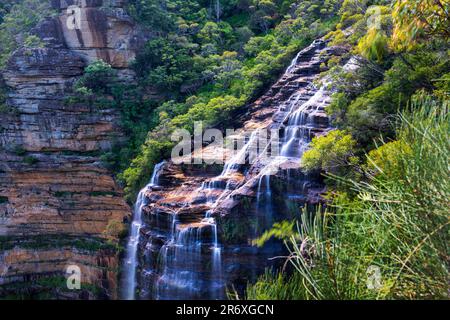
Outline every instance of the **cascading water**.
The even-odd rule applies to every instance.
[[[281,151],[281,156],[296,158],[300,159],[310,142],[311,130],[314,125],[311,121],[312,116],[319,110],[324,108],[328,102],[329,93],[326,90],[326,80],[322,85],[308,101],[295,108],[288,118],[288,121],[285,130],[285,137],[282,144]]]
[[[258,183],[257,198],[256,203],[257,210],[264,210],[266,214],[266,219],[267,217],[271,222],[273,213],[272,202],[272,192],[270,183],[270,179],[271,175],[269,174],[265,174],[267,175],[261,175],[261,176]],[[264,191],[262,190],[262,186],[264,183]],[[262,201],[264,204],[264,206],[261,205]]]
[[[145,204],[145,193],[150,189],[158,185],[158,180],[161,169],[164,164],[164,162],[155,165],[151,179],[148,185],[139,192],[133,211],[133,218],[131,226],[131,230],[126,249],[124,268],[123,293],[123,298],[127,300],[131,300],[135,299],[136,279],[136,274],[138,263],[137,255],[140,231],[142,226],[142,209]]]
[[[172,217],[174,226],[169,241],[162,246],[159,256],[159,267],[161,275],[156,282],[154,296],[158,299],[185,299],[202,298],[207,294],[210,299],[219,299],[224,297],[224,288],[222,272],[221,249],[218,238],[217,224],[215,219],[210,216],[211,210],[208,210],[202,222],[191,224],[185,224],[177,220],[177,212]],[[227,193],[229,189],[229,182],[224,187],[221,182],[237,171],[245,161],[251,148],[254,144],[257,136],[256,132],[253,132],[244,146],[225,164],[221,174],[215,178],[202,184],[198,191],[207,192],[207,201],[213,209]],[[205,267],[208,263],[205,258],[211,261],[211,269],[206,271]],[[222,189],[224,190],[216,197],[213,195],[214,191]],[[205,249],[211,251],[211,255],[204,254]],[[212,235],[204,235],[208,230]]]
[[[161,276],[157,281],[155,289],[156,293],[156,299],[179,299],[195,297],[196,293],[201,289],[198,286],[199,279],[196,274],[196,270],[191,269],[193,266],[201,261],[201,231],[190,227],[179,229],[175,221],[171,239],[168,243],[162,246],[159,257],[160,257]],[[176,215],[172,218],[176,221]]]
[[[176,299],[199,299],[203,297],[207,294],[212,299],[220,299],[223,295],[223,288],[221,270],[220,246],[218,242],[217,227],[215,220],[210,217],[206,217],[199,223],[189,224],[185,225],[177,220],[177,213],[173,213],[173,228],[170,240],[162,246],[159,256],[160,262],[159,261],[160,276],[155,284],[154,295],[157,300]],[[205,259],[209,260],[208,255],[205,255],[205,250],[211,250],[211,258],[212,264],[210,271],[207,267],[208,263]]]
[[[230,189],[230,181],[226,182],[223,192],[219,193],[219,196],[215,198],[213,193],[217,190],[220,190],[222,185],[224,184],[220,182],[230,177],[232,174],[237,172],[242,165],[246,163],[246,158],[252,154],[256,155],[255,150],[251,150],[257,148],[258,131],[253,131],[250,135],[247,141],[241,149],[237,151],[235,155],[225,162],[224,167],[220,175],[206,182],[203,182],[201,188],[198,190],[206,192],[207,198],[207,203],[211,203],[213,209],[227,194]],[[209,217],[207,212],[207,218]]]
[[[253,111],[247,128],[253,128],[251,136],[247,135],[243,146],[225,163],[221,174],[213,178],[197,169],[188,167],[186,171],[175,169],[166,176],[173,184],[148,196],[151,201],[146,210],[145,220],[148,254],[151,258],[141,280],[146,281],[149,297],[160,299],[223,299],[225,285],[236,278],[241,279],[242,266],[258,269],[252,276],[246,277],[245,281],[256,278],[262,268],[266,267],[267,259],[279,253],[280,247],[276,242],[260,250],[251,246],[250,241],[281,217],[288,204],[284,202],[292,200],[297,207],[307,203],[310,192],[320,192],[321,184],[300,172],[300,160],[314,135],[321,134],[330,129],[324,110],[329,101],[329,93],[323,84],[318,89],[313,83],[320,71],[320,67],[327,57],[328,52],[323,41],[315,41],[312,45],[301,52],[295,57],[280,81],[269,90],[266,100]],[[232,223],[249,223],[248,235],[238,244],[219,241],[217,219],[225,222],[221,230],[225,230],[225,223],[235,219]],[[273,145],[259,146],[260,132],[267,128],[280,129],[281,139],[275,148],[282,151],[268,158],[257,156],[266,150],[273,152]],[[243,213],[239,210],[243,207],[241,199],[248,200],[255,199],[256,203]],[[287,175],[287,186],[278,183]],[[231,269],[234,279],[229,274]],[[285,192],[281,198],[280,192]]]

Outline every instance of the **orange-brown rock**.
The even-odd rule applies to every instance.
[[[81,251],[71,244],[87,240],[103,243],[110,241],[117,243],[117,234],[112,235],[110,227],[122,223],[131,210],[123,198],[123,193],[110,172],[101,164],[100,155],[111,148],[113,140],[119,141],[124,138],[120,125],[120,115],[116,109],[99,109],[86,103],[68,103],[67,98],[75,81],[82,75],[86,66],[94,60],[102,59],[118,69],[120,76],[128,79],[134,75],[127,67],[130,60],[134,58],[136,49],[140,42],[140,33],[124,10],[124,1],[90,0],[51,0],[52,7],[60,12],[59,16],[45,19],[32,32],[44,41],[44,48],[20,48],[13,54],[1,76],[9,88],[7,100],[12,112],[0,114],[0,248],[13,248],[1,252],[0,271],[0,284],[9,287],[21,282],[48,276],[64,276],[66,265],[72,262],[80,266],[84,275],[83,282],[102,288],[101,297],[117,298],[118,253],[115,249]],[[72,5],[80,6],[81,22],[79,29],[70,29],[67,24],[68,14],[67,8]],[[70,294],[57,295],[60,299],[77,297],[77,292]],[[41,238],[49,239],[44,250],[40,247]],[[64,238],[64,248],[59,248],[60,242],[52,240]],[[90,298],[98,298],[98,293],[89,292]],[[0,295],[12,293],[0,290]]]
[[[23,249],[18,247],[0,253],[0,294],[5,296],[18,294],[17,289],[8,289],[8,285],[12,283],[23,282],[28,283],[28,287],[24,289],[26,297],[33,298],[37,297],[41,290],[38,285],[33,287],[33,281],[39,283],[39,279],[56,279],[60,281],[61,287],[53,287],[51,294],[56,298],[95,299],[99,297],[92,293],[90,288],[93,287],[100,291],[104,298],[113,299],[117,298],[117,274],[119,266],[118,258],[114,251],[106,250],[99,250],[95,252],[79,249],[75,249],[70,247],[50,249]],[[81,290],[72,292],[64,287],[67,267],[76,265],[80,267],[81,277]],[[82,295],[87,293],[87,297]]]

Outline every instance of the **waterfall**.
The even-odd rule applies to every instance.
[[[149,297],[160,299],[220,299],[224,297],[226,283],[232,279],[235,272],[246,272],[247,264],[254,264],[255,276],[249,276],[247,280],[255,279],[261,268],[266,266],[261,261],[277,254],[280,247],[273,243],[262,249],[248,248],[250,242],[242,244],[247,250],[245,260],[230,258],[230,254],[239,254],[232,246],[226,246],[220,240],[218,226],[220,214],[239,208],[240,198],[251,199],[254,194],[256,212],[248,210],[251,217],[243,223],[249,223],[250,237],[259,237],[259,233],[281,218],[286,208],[301,206],[308,202],[309,195],[319,193],[322,187],[320,183],[311,179],[300,172],[300,161],[313,136],[324,133],[330,129],[324,109],[329,103],[328,79],[322,79],[322,85],[316,86],[313,81],[320,72],[320,64],[327,59],[328,49],[324,49],[324,41],[316,41],[296,56],[278,83],[266,94],[269,102],[266,110],[265,100],[253,110],[245,128],[252,128],[251,134],[243,135],[242,146],[226,161],[220,174],[212,178],[199,179],[198,175],[187,183],[182,173],[181,185],[164,188],[151,194],[152,204],[149,208],[153,214],[152,220],[158,225],[159,216],[167,218],[162,227],[149,233],[149,266],[146,270],[151,274],[147,279]],[[280,130],[281,139],[274,147],[272,138],[277,135],[271,135],[270,145],[261,146],[260,142],[265,129]],[[143,199],[139,195],[135,210],[135,220],[138,227],[141,223],[140,218]],[[284,177],[284,172],[288,177],[287,190],[280,188],[279,179]],[[277,153],[268,159],[264,153],[275,149]],[[133,259],[128,260],[136,267],[136,248]],[[132,230],[132,234],[139,238],[139,232]],[[133,291],[135,281],[133,273],[132,277]],[[282,198],[279,192],[285,192]]]
[[[202,183],[201,187],[196,191],[202,191],[206,192],[207,199],[207,203],[211,204],[213,209],[227,194],[230,190],[230,180],[226,183],[223,192],[220,193],[218,197],[214,197],[213,191],[221,189],[222,181],[230,177],[232,174],[237,172],[246,161],[247,157],[251,157],[253,151],[255,155],[255,150],[250,149],[253,148],[257,149],[258,140],[258,131],[253,131],[250,135],[247,142],[245,142],[244,146],[235,153],[229,160],[225,162],[223,169],[220,175],[208,181]]]
[[[222,297],[222,292],[221,249],[218,240],[217,225],[213,217],[205,217],[201,222],[188,225],[176,221],[177,213],[173,213],[173,230],[169,241],[164,244],[161,248],[159,256],[159,262],[160,276],[156,282],[154,290],[154,295],[157,300],[176,299],[197,299],[204,296],[205,292],[209,292],[210,299],[218,299]],[[207,270],[203,252],[207,244],[210,244],[212,266],[210,271]],[[211,280],[208,287],[208,282],[203,279],[208,276]],[[212,234],[207,236],[207,228]]]
[[[218,23],[220,21],[221,9],[220,4],[220,0],[216,0],[215,8],[216,14],[216,19]]]
[[[201,230],[189,227],[179,229],[175,221],[172,233],[172,238],[169,242],[162,246],[159,257],[160,261],[161,275],[156,284],[156,299],[179,299],[188,298],[194,296],[199,289],[198,287],[199,280],[196,274],[196,270],[190,270],[189,267],[201,262]],[[172,218],[176,221],[176,215]]]
[[[281,149],[281,155],[285,157],[290,157],[300,159],[310,142],[311,136],[311,129],[313,129],[315,124],[312,122],[312,118],[319,110],[324,109],[329,102],[329,94],[326,88],[327,88],[329,79],[325,78],[322,82],[321,86],[314,94],[311,98],[293,110],[288,117],[287,124],[285,128],[285,135]]]
[[[316,88],[314,84],[310,83],[307,87],[307,93],[300,90],[292,94],[287,101],[287,105],[283,104],[279,106],[279,111],[285,110],[286,114],[281,122],[284,127],[284,137],[280,144],[281,150],[280,155],[263,164],[259,174],[256,204],[257,210],[262,212],[267,224],[271,224],[273,220],[274,210],[272,195],[271,176],[277,173],[280,166],[288,160],[299,163],[304,152],[307,148],[311,140],[311,131],[315,124],[310,120],[317,111],[323,109],[327,104],[329,95],[326,89],[328,83],[328,79],[324,79],[320,88]],[[234,173],[238,172],[247,159],[251,162],[253,148],[258,149],[258,140],[259,130],[254,130],[245,144],[232,158],[225,163],[222,173],[218,176],[202,184],[201,188],[207,192],[207,203],[212,204],[210,213],[225,199],[233,197],[234,191],[229,189],[230,179],[226,184],[225,189],[214,199],[211,195],[214,190],[220,189],[220,182],[228,178]],[[309,56],[310,66],[305,65],[306,68],[310,67],[315,64],[320,51],[321,41],[314,41],[310,46],[299,52],[291,62],[285,72],[285,76],[291,76],[295,74],[299,67],[300,60],[304,56]]]
[[[294,59],[292,60],[290,64],[287,68],[285,73],[289,74],[290,72],[291,74],[298,62],[299,57],[302,55],[303,51],[299,51],[301,52],[298,52]]]
[[[124,268],[124,281],[123,298],[126,300],[131,300],[135,299],[136,279],[136,274],[138,263],[137,254],[139,242],[139,236],[142,225],[142,209],[145,204],[145,193],[150,189],[158,185],[158,180],[161,169],[165,162],[161,162],[155,166],[150,182],[139,193],[134,208],[130,234],[126,249]]]
[[[223,286],[222,280],[223,282],[222,273],[221,248],[218,241],[217,224],[215,220],[214,219],[211,221],[211,225],[213,229],[213,237],[214,241],[212,251],[212,258],[213,264],[212,269],[212,273],[217,276],[218,284],[219,286]],[[217,290],[214,285],[214,282],[211,282],[210,294],[214,297],[214,295],[216,295]],[[219,294],[216,298],[222,298]],[[220,288],[219,287],[219,292],[220,292]]]
[[[223,178],[228,176],[232,173],[237,171],[246,161],[247,156],[250,156],[252,151],[250,147],[257,148],[257,143],[258,131],[253,131],[250,136],[248,140],[241,149],[237,151],[237,153],[229,160],[225,164],[223,170],[221,174],[218,178]]]
[[[258,210],[261,208],[261,198],[262,196],[265,205],[265,209],[271,216],[272,210],[271,206],[272,198],[272,192],[270,183],[270,179],[271,175],[269,174],[265,174],[267,175],[261,175],[258,184],[257,197],[256,206]],[[262,185],[264,180],[265,188],[264,193],[262,190]]]

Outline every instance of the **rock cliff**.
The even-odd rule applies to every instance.
[[[127,68],[129,60],[133,59],[139,42],[139,32],[123,9],[124,1],[80,0],[51,0],[51,5],[60,14],[48,18],[31,32],[41,38],[45,45],[41,48],[21,48],[12,55],[2,75],[9,90],[8,96],[9,112],[0,115],[0,296],[15,295],[37,297],[48,295],[63,298],[115,298],[117,294],[118,253],[114,245],[117,239],[108,233],[114,224],[121,224],[130,209],[123,199],[121,190],[114,180],[112,174],[101,165],[99,155],[110,148],[113,140],[122,138],[118,111],[113,109],[98,109],[91,105],[80,103],[66,103],[73,84],[91,61],[102,59],[111,64],[125,78],[133,75]],[[67,265],[78,265],[82,272],[81,280],[86,289],[79,292],[68,292],[62,288],[53,288],[48,293],[48,283],[64,276]],[[76,27],[72,28],[69,20],[73,18],[71,8],[77,8]],[[36,285],[28,285],[26,290],[20,290],[20,283],[32,281]]]

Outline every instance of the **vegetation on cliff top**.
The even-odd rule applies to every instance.
[[[32,41],[36,41],[36,37],[30,34],[31,29],[33,28],[46,17],[52,16],[56,13],[51,9],[49,1],[33,0],[16,1],[12,0],[7,0],[0,4],[0,70],[4,67],[8,59],[14,50],[25,44],[31,45]]]

